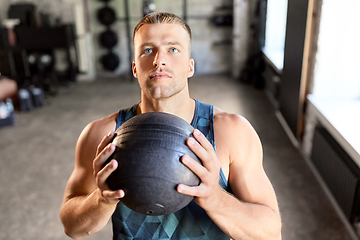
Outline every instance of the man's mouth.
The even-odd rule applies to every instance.
[[[164,72],[156,72],[151,74],[150,75],[150,79],[155,79],[153,78],[157,79],[166,78],[170,78],[172,77],[168,74]]]

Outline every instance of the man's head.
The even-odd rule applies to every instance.
[[[192,38],[191,31],[191,30],[187,23],[181,19],[181,18],[174,14],[165,12],[155,12],[147,15],[138,23],[134,30],[133,38],[134,37],[135,39],[135,35],[140,28],[145,24],[167,23],[174,24],[179,24],[186,30],[189,35],[190,39]]]
[[[187,87],[187,79],[194,75],[194,60],[190,58],[191,52],[191,32],[188,25],[176,15],[169,13],[151,13],[142,19],[136,27],[134,31],[134,60],[132,68],[134,76],[138,79],[142,91],[152,98],[165,98],[170,97],[184,91]]]

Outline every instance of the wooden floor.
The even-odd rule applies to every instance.
[[[16,113],[17,124],[13,127],[0,128],[0,159],[2,166],[0,170],[0,239],[13,240],[32,239],[61,240],[69,238],[63,233],[59,212],[65,186],[74,165],[74,150],[77,139],[81,131],[87,123],[137,103],[140,99],[140,91],[137,83],[121,79],[102,79],[94,82],[80,82],[69,88],[61,88],[58,96],[47,98],[45,106],[26,113]],[[264,166],[277,194],[283,222],[283,240],[346,240],[351,239],[316,180],[299,153],[293,146],[275,116],[274,109],[263,91],[255,89],[251,86],[236,82],[225,75],[212,75],[210,76],[196,76],[190,79],[190,92],[192,97],[204,102],[213,104],[225,111],[242,115],[250,121],[258,133],[263,144],[264,154]],[[111,224],[107,224],[104,230],[86,239],[112,239]]]

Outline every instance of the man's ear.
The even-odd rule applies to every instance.
[[[133,75],[136,79],[137,78],[137,74],[136,70],[135,61],[133,61],[132,64],[132,69]]]
[[[194,59],[190,59],[189,63],[189,67],[188,78],[192,77],[194,75],[195,69],[195,63]]]

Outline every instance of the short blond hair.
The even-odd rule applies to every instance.
[[[167,23],[175,24],[179,24],[186,30],[189,35],[190,39],[192,38],[191,31],[191,30],[188,24],[178,16],[174,14],[166,12],[152,12],[154,13],[150,13],[143,18],[137,25],[134,30],[133,37],[135,37],[136,32],[145,24]]]

